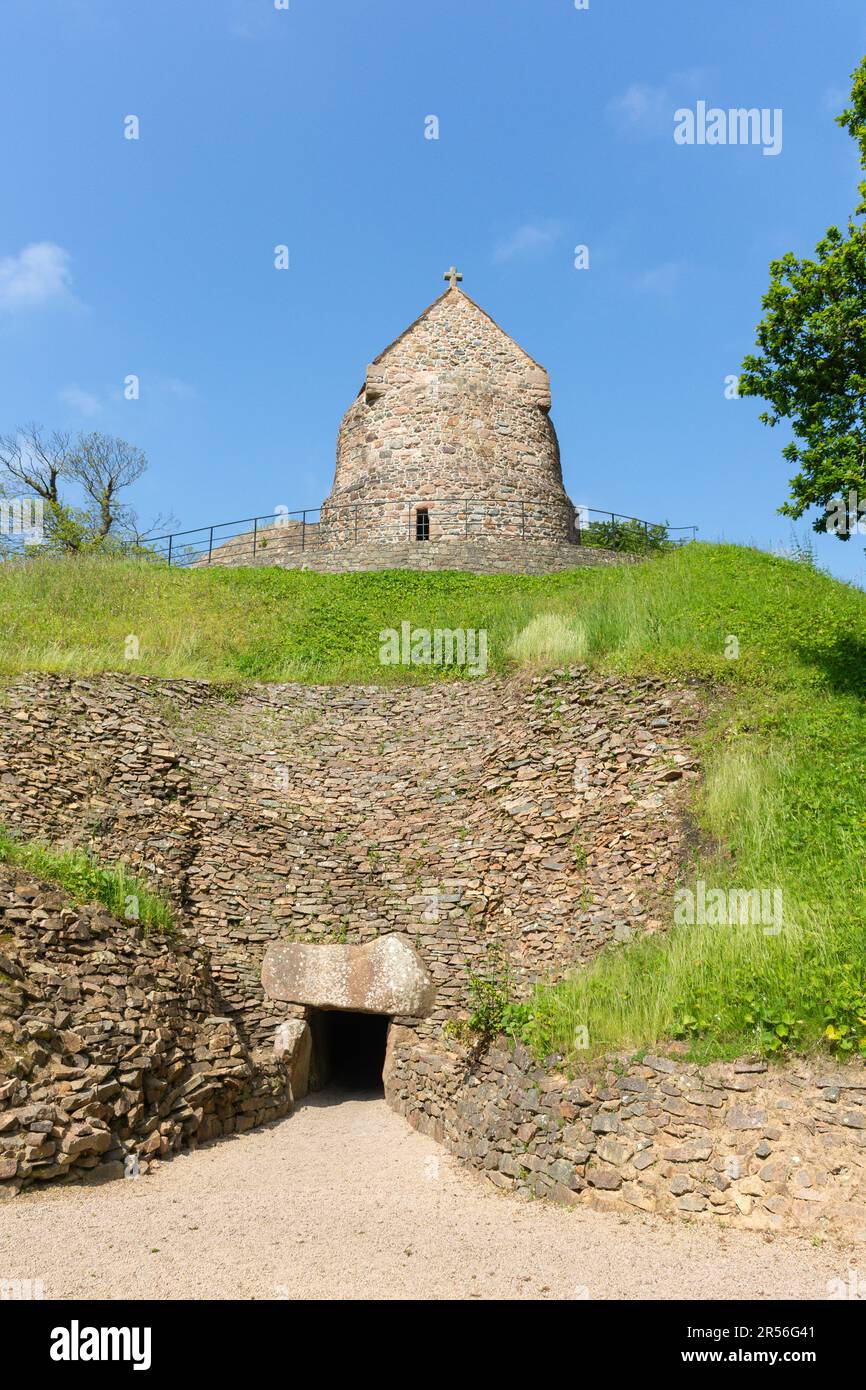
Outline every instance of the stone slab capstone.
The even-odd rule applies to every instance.
[[[338,1009],[369,1013],[426,1017],[432,1010],[435,988],[431,977],[418,953],[402,935],[388,934],[362,945],[290,943],[274,943],[266,951],[262,969],[262,985],[269,998],[325,1009]]]

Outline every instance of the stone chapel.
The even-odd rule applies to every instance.
[[[450,271],[448,289],[368,365],[361,390],[344,417],[339,431],[334,484],[321,512],[322,525],[348,542],[358,526],[359,538],[386,543],[464,541],[508,542],[515,539],[567,543],[574,538],[574,510],[563,488],[558,441],[550,416],[551,396],[549,374],[510,337],[458,286],[458,272]]]
[[[551,393],[549,373],[510,337],[460,286],[461,274],[452,266],[446,290],[368,365],[360,391],[344,416],[338,433],[335,474],[331,492],[316,512],[292,513],[213,546],[195,563],[275,565],[334,572],[393,568],[466,570],[477,573],[545,573],[581,565],[620,563],[623,556],[593,547],[580,532],[577,511],[564,490],[557,433],[550,418]]]

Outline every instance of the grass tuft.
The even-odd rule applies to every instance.
[[[61,850],[39,841],[21,841],[0,827],[0,862],[22,869],[35,877],[56,884],[76,903],[101,903],[120,921],[137,921],[146,934],[152,932],[171,933],[175,928],[171,906],[128,872],[122,864],[111,867],[100,866],[83,849]]]
[[[588,647],[586,631],[579,620],[560,613],[542,613],[535,617],[519,632],[512,638],[508,646],[508,655],[518,666],[538,668],[585,662]]]

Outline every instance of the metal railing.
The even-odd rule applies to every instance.
[[[149,553],[171,565],[237,564],[247,560],[265,564],[269,550],[276,564],[280,553],[354,544],[363,541],[388,543],[407,539],[421,545],[438,540],[512,538],[541,541],[555,539],[558,504],[533,502],[517,498],[501,499],[419,498],[409,501],[369,501],[273,513],[204,526],[149,539],[144,546]],[[576,507],[566,519],[568,538],[573,544],[637,553],[647,553],[696,539],[697,526],[673,527],[606,510]],[[430,524],[429,538],[418,535],[418,509],[427,509]]]

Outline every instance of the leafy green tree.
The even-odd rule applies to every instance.
[[[814,505],[823,509],[813,528],[818,531],[832,530],[844,540],[851,534],[847,500],[852,493],[866,504],[866,227],[860,219],[866,214],[866,57],[853,74],[851,105],[836,119],[858,143],[864,178],[859,185],[860,201],[844,232],[832,225],[817,246],[814,257],[800,259],[790,252],[770,264],[770,287],[761,304],[765,312],[757,330],[757,352],[745,357],[739,384],[740,395],[764,398],[770,408],[759,416],[769,427],[788,420],[795,438],[782,450],[783,457],[798,470],[790,482],[790,495],[779,511],[796,519]],[[840,499],[846,499],[843,514],[849,519],[838,525]]]

